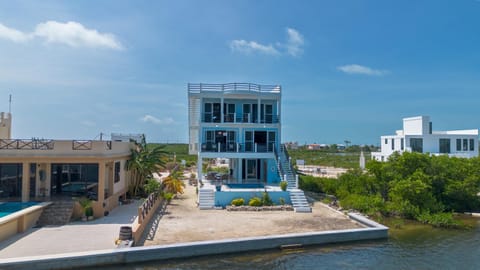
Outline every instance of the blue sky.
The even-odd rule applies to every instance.
[[[435,130],[480,128],[480,90],[480,1],[470,0],[448,1],[363,1],[359,0],[317,1],[179,1],[39,1],[0,1],[0,111],[8,111],[8,95],[13,94],[13,137],[18,138],[93,139],[101,132],[146,133],[148,141],[188,141],[187,82],[225,83],[230,82],[249,82],[263,84],[280,84],[283,88],[283,140],[313,143],[342,143],[347,139],[356,144],[378,144],[380,135],[392,134],[401,127],[401,117],[430,114]]]

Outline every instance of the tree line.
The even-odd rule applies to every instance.
[[[434,156],[427,154],[405,152],[401,155],[397,153],[391,155],[387,162],[381,162],[372,160],[367,163],[365,172],[358,169],[353,169],[342,175],[338,179],[318,178],[307,176],[301,176],[300,187],[305,190],[336,195],[342,208],[358,210],[370,215],[387,216],[396,216],[416,220],[438,226],[454,226],[458,225],[453,218],[452,212],[475,212],[480,210],[480,200],[478,195],[480,191],[480,158],[465,159],[445,156]]]

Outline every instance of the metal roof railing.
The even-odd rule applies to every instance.
[[[260,92],[265,93],[281,93],[281,85],[262,85],[250,83],[233,83],[219,84],[197,83],[188,83],[188,89],[189,93],[200,93],[204,91],[216,91],[220,92],[237,91]]]

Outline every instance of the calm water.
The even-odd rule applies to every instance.
[[[476,229],[466,230],[453,230],[433,229],[427,226],[415,224],[405,224],[401,230],[392,229],[390,238],[386,240],[314,247],[293,251],[282,251],[278,250],[266,252],[259,252],[240,255],[212,256],[202,258],[163,262],[153,262],[146,264],[138,264],[130,266],[109,268],[107,269],[140,270],[173,269],[261,269],[269,270],[278,269],[411,269],[480,269],[480,229],[478,225],[478,220],[470,220],[470,224],[475,225]]]

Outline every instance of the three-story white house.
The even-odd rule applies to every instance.
[[[390,155],[396,152],[402,153],[406,151],[411,152],[429,153],[433,155],[447,155],[455,157],[462,157],[469,158],[478,156],[478,129],[442,131],[432,131],[432,123],[429,116],[417,116],[403,119],[403,130],[397,130],[395,135],[391,135],[381,136],[381,152],[372,152],[372,158],[381,161],[386,161]]]
[[[246,189],[271,190],[270,196],[288,196],[283,200],[289,201],[289,194],[280,194],[278,186],[281,180],[288,181],[290,190],[297,188],[297,182],[294,175],[281,142],[281,85],[261,85],[249,83],[208,84],[200,83],[188,83],[189,112],[189,153],[198,155],[197,165],[199,178],[204,184],[199,193],[199,200],[200,208],[205,208],[228,205],[234,196],[241,196],[237,191]],[[216,189],[214,181],[208,182],[202,170],[204,160],[220,158],[228,160],[229,173],[220,177],[216,182]]]

